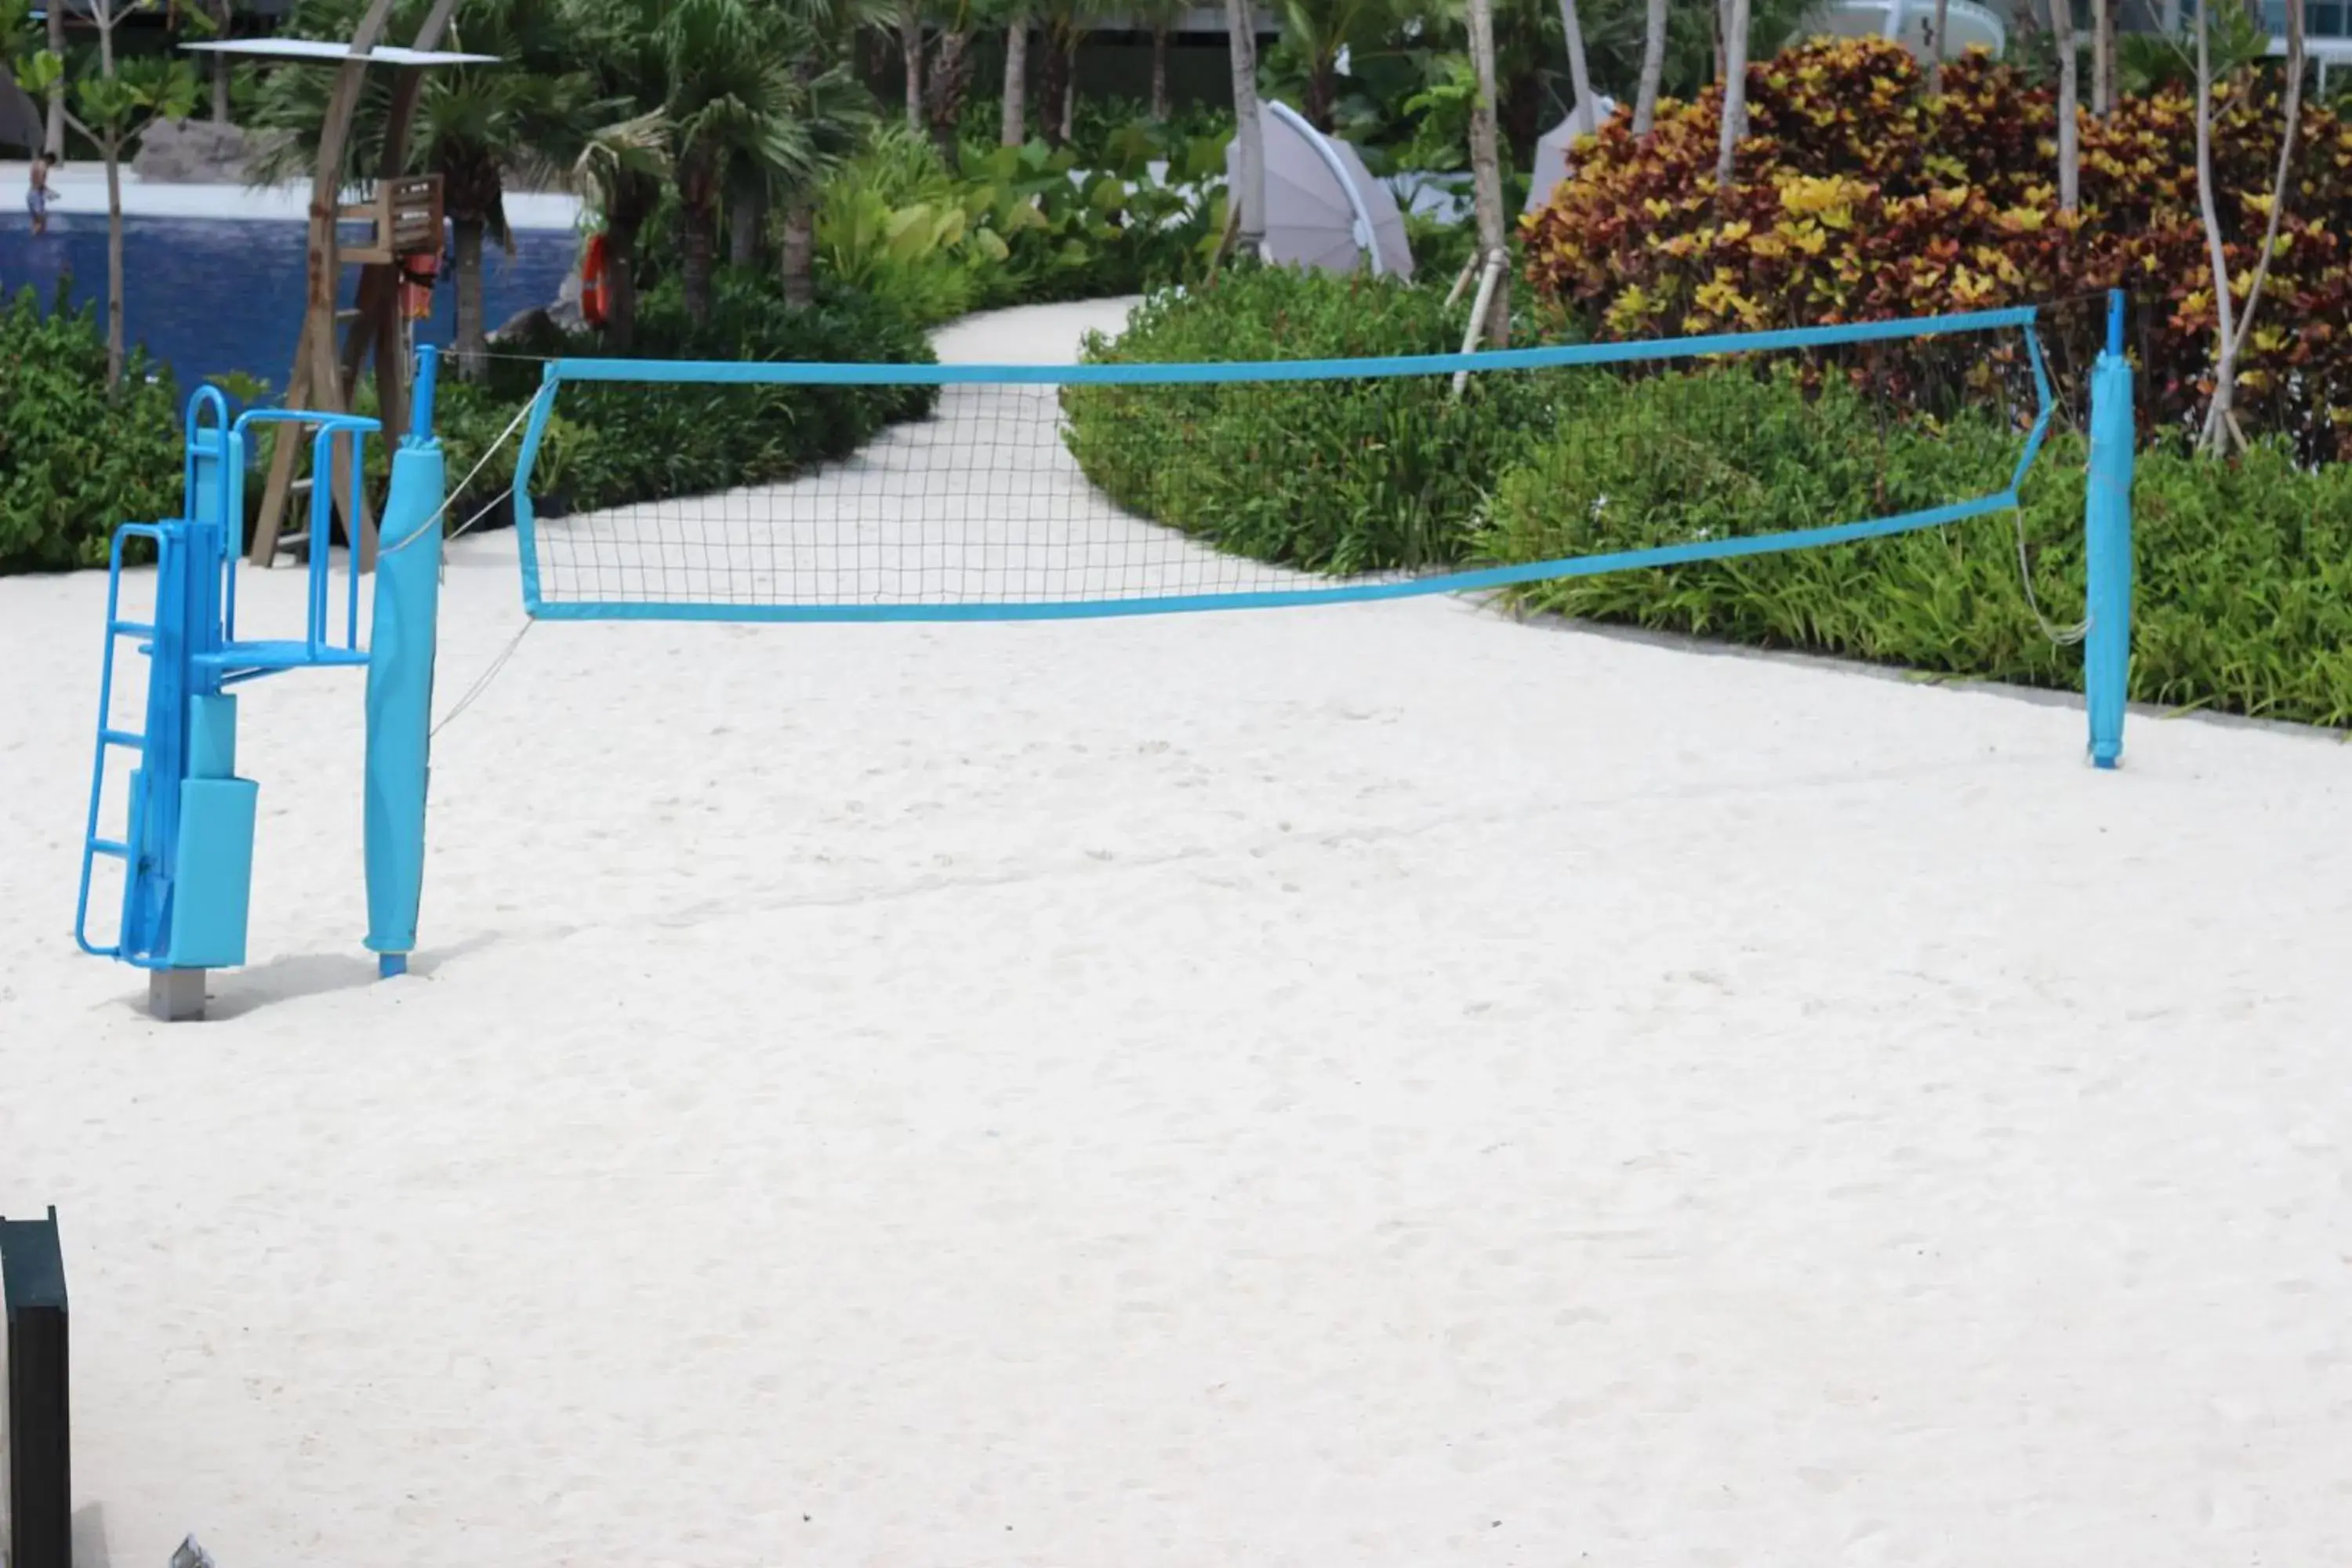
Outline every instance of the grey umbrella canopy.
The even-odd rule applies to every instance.
[[[43,113],[14,81],[0,74],[0,146],[15,146],[37,152],[43,146],[46,130]]]
[[[1532,213],[1548,205],[1556,187],[1570,175],[1569,148],[1576,137],[1573,116],[1539,136],[1534,152],[1528,193],[1522,213]],[[1595,98],[1595,126],[1606,121],[1617,108],[1615,101],[1602,95]]]
[[[1367,265],[1374,274],[1411,278],[1412,266],[1402,214],[1393,195],[1371,175],[1349,143],[1322,135],[1286,105],[1268,101],[1260,110],[1265,175],[1265,249],[1269,260],[1338,272],[1350,272]],[[1229,189],[1238,184],[1238,146],[1231,143],[1225,152]]]

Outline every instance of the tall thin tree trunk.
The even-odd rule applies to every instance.
[[[2117,13],[2122,0],[2092,0],[2094,43],[2093,113],[2103,121],[2114,111],[2116,100],[2116,39]]]
[[[1327,58],[1317,59],[1310,64],[1303,96],[1302,113],[1311,126],[1328,135],[1334,128],[1333,107],[1336,95],[1334,85],[1336,79],[1332,61]]]
[[[62,77],[47,89],[47,98],[44,149],[52,158],[62,159],[65,149],[66,122],[65,83]],[[52,0],[46,7],[47,48],[62,59],[66,49],[64,0]]]
[[[1021,146],[1026,140],[1025,114],[1030,25],[1026,12],[1015,13],[1008,26],[1000,142],[1004,146]]]
[[[1746,106],[1750,0],[1729,0],[1724,30],[1726,57],[1717,178],[1718,187],[1728,186],[1734,178],[1737,146],[1746,132]]]
[[[2287,0],[2282,139],[2258,263],[2242,307],[2232,316],[2232,292],[2214,187],[2211,150],[2213,127],[2212,84],[2206,5],[2198,6],[2196,143],[2200,210],[2208,242],[2218,321],[2214,389],[2200,437],[2204,450],[2221,456],[2243,440],[2234,417],[2234,393],[2242,353],[2264,290],[2293,184],[2294,160],[2300,124],[2306,48],[2303,0]]]
[[[1927,80],[1930,94],[1940,94],[1942,89],[1943,64],[1948,53],[1947,36],[1948,15],[1948,0],[1935,0],[1932,21]]]
[[[1163,20],[1152,26],[1152,42],[1150,117],[1154,123],[1165,123],[1171,113],[1169,88],[1168,72],[1171,28]]]
[[[1058,114],[1058,132],[1057,145],[1067,145],[1075,136],[1075,115],[1076,100],[1076,68],[1078,39],[1074,37],[1068,41],[1062,68]]]
[[[640,212],[615,210],[607,215],[605,263],[606,336],[614,347],[625,350],[633,346],[637,299],[635,279],[635,259],[643,219]]]
[[[754,185],[737,192],[730,205],[729,223],[730,266],[740,269],[750,269],[757,265],[759,244],[765,216],[766,205],[763,193]]]
[[[455,329],[456,371],[462,380],[479,380],[487,370],[488,342],[484,298],[484,222],[478,216],[453,216],[451,225],[456,321]]]
[[[961,120],[971,76],[970,46],[974,36],[969,27],[958,27],[943,33],[935,52],[927,85],[929,124],[933,142],[943,162],[952,170],[958,163]]]
[[[1225,0],[1229,41],[1230,69],[1236,118],[1240,189],[1228,197],[1239,217],[1232,226],[1241,253],[1255,258],[1262,253],[1265,236],[1265,173],[1263,132],[1256,85],[1255,18],[1251,0]]]
[[[1060,115],[1066,57],[1062,50],[1056,30],[1049,26],[1044,30],[1042,57],[1039,74],[1038,93],[1041,124],[1038,132],[1048,145],[1058,148],[1062,143]]]
[[[919,133],[923,124],[924,84],[924,59],[923,29],[918,0],[898,0],[898,24],[904,67],[905,94],[905,121],[908,130]]]
[[[2073,15],[2073,0],[2048,0],[2058,55],[2057,143],[2059,204],[2062,211],[2074,212],[2079,208],[2079,66]]]
[[[1632,130],[1638,135],[1647,135],[1654,127],[1657,101],[1661,92],[1667,37],[1668,11],[1666,0],[1645,0],[1645,23],[1643,52]]]
[[[1572,89],[1575,98],[1570,117],[1575,135],[1591,135],[1597,128],[1598,121],[1585,46],[1575,0],[1559,0]]]
[[[127,354],[124,319],[124,231],[120,174],[122,141],[119,129],[110,126],[104,132],[103,154],[108,193],[109,237],[108,242],[108,377],[110,388],[121,386]],[[100,38],[102,79],[111,85],[117,75],[113,41],[113,14],[110,8],[99,8],[95,13]]]
[[[124,227],[120,175],[121,138],[109,132],[103,143],[108,197],[108,380],[110,389],[121,385],[126,359],[126,342],[124,322]],[[107,75],[112,75],[110,58]]]
[[[804,308],[814,300],[814,220],[813,205],[804,200],[792,203],[785,210],[782,237],[782,275],[783,293],[787,304]]]
[[[1502,183],[1496,118],[1496,65],[1491,0],[1469,0],[1467,10],[1469,40],[1476,88],[1470,126],[1470,150],[1474,178],[1474,201],[1479,242],[1488,268],[1506,254]],[[1506,267],[1497,278],[1484,328],[1489,342],[1498,347],[1508,344],[1510,279]]]
[[[683,202],[679,225],[681,287],[689,320],[698,326],[709,321],[714,298],[713,275],[716,237],[714,232],[716,214],[708,197]]]

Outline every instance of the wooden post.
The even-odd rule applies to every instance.
[[[310,202],[305,315],[287,392],[287,406],[340,413],[348,407],[334,347],[341,268],[336,242],[344,158],[371,53],[383,37],[392,0],[372,0],[352,39],[350,56],[338,66],[323,118]],[[256,565],[272,565],[292,488],[294,461],[306,442],[299,429],[289,426],[277,431],[260,521],[248,559]],[[357,572],[373,568],[375,531],[363,508],[344,519]],[[336,507],[351,493],[348,443],[339,443],[330,477],[312,476],[313,483],[330,482]],[[330,541],[312,539],[310,549],[327,549]]]

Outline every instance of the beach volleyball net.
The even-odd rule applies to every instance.
[[[525,430],[515,485],[527,610],[537,617],[792,621],[1021,619],[1264,607],[1509,588],[1552,579],[1851,542],[2014,511],[2057,407],[2032,308],[1786,331],[1423,356],[1246,363],[942,365],[552,360]],[[841,418],[853,404],[877,436],[838,459],[794,470],[740,464],[740,479],[721,492],[588,508],[565,505],[566,477],[600,455],[562,451],[569,410],[584,428],[653,423],[609,417],[623,403],[657,411],[671,430]]]

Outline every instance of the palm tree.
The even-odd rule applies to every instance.
[[[1018,4],[1008,17],[1000,141],[1003,145],[1018,147],[1026,141],[1025,103],[1027,88],[1030,16],[1026,4]]]
[[[1320,131],[1333,130],[1338,94],[1338,63],[1344,50],[1360,52],[1389,36],[1397,19],[1388,0],[1278,0],[1284,43],[1304,68],[1306,79],[1300,113]]]
[[[1150,116],[1156,124],[1169,120],[1171,110],[1168,75],[1170,47],[1174,26],[1192,8],[1188,0],[1140,0],[1129,9],[1130,17],[1149,29],[1152,46]]]
[[[731,179],[753,178],[774,189],[808,190],[849,151],[863,122],[856,87],[838,62],[820,73],[797,69],[794,62],[812,59],[824,49],[821,29],[834,21],[830,0],[809,0],[797,10],[756,0],[669,0],[659,33],[668,86],[663,110],[669,126],[670,163],[679,204],[682,283],[689,316],[698,322],[709,316],[719,202]]]
[[[555,172],[574,160],[610,111],[576,62],[571,18],[559,0],[470,0],[445,40],[450,48],[496,57],[496,66],[443,68],[425,77],[407,148],[411,167],[440,174],[450,228],[457,310],[456,368],[460,376],[478,376],[486,368],[488,325],[483,305],[485,239],[512,249],[503,201],[509,170]],[[272,182],[305,172],[315,153],[332,79],[317,71],[278,71],[266,78],[257,120],[262,128],[291,133],[273,140],[257,163],[255,177]],[[344,179],[356,184],[380,170],[390,91],[386,78],[372,77],[345,153]],[[296,27],[313,36],[347,37],[363,5],[362,0],[310,0],[297,12]],[[428,4],[411,0],[393,20],[393,30],[410,32]]]
[[[1078,47],[1098,22],[1100,0],[1043,0],[1036,13],[1044,26],[1045,51],[1040,86],[1041,109],[1045,118],[1045,141],[1057,148],[1073,135],[1076,100],[1075,65]]]

